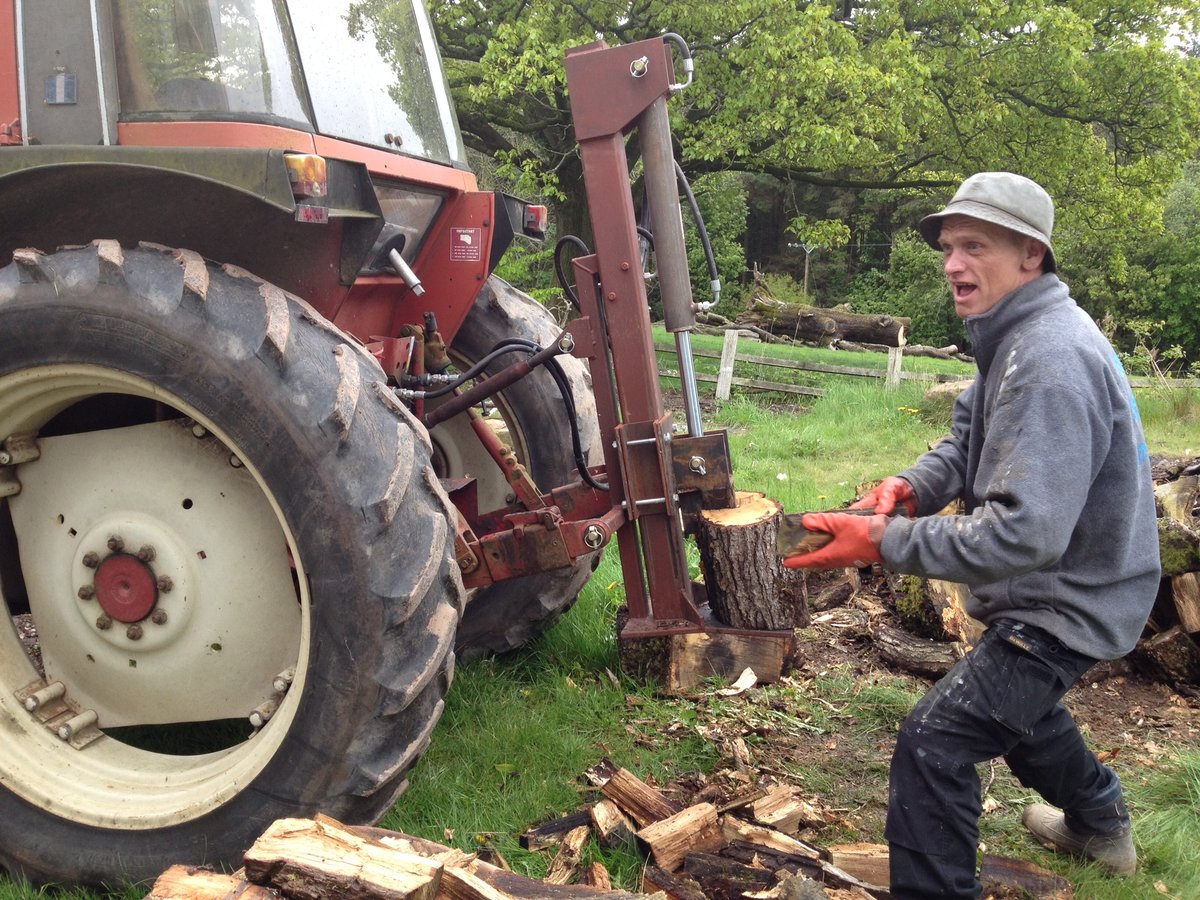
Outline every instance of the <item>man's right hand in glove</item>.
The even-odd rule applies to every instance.
[[[911,485],[903,477],[891,476],[886,478],[862,498],[851,505],[850,509],[862,509],[873,508],[876,513],[884,515],[892,515],[901,506],[910,518],[916,515],[918,503],[917,497]]]

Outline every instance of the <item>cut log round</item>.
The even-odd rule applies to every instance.
[[[702,511],[698,521],[697,540],[708,599],[714,615],[723,623],[736,628],[768,630],[786,630],[809,624],[804,592],[804,576],[801,570],[785,569],[776,554],[776,540],[782,509],[778,502],[759,493],[738,491],[736,508]]]

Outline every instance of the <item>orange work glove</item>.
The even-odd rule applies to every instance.
[[[843,568],[852,566],[861,568],[883,560],[878,549],[890,518],[884,514],[858,515],[824,512],[805,514],[801,520],[804,527],[809,530],[826,532],[833,535],[833,540],[823,547],[810,553],[785,558],[782,563],[787,568],[829,569]]]
[[[894,513],[898,505],[903,507],[910,518],[916,516],[918,502],[917,497],[910,483],[898,476],[889,476],[862,498],[851,505],[851,509],[862,509],[873,508],[878,514],[889,515]]]

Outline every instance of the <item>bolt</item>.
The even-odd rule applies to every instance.
[[[93,585],[83,585],[77,590],[77,595],[80,600],[90,600],[94,598],[95,594],[95,589]]]
[[[12,457],[11,453],[4,451],[0,451],[0,466],[9,466],[12,462]]]
[[[167,575],[160,575],[157,580],[156,584],[158,589],[161,593],[168,593],[174,588],[173,580]]]
[[[95,551],[87,551],[81,559],[83,565],[88,568],[97,568],[100,562],[100,557]]]
[[[689,463],[690,470],[695,473],[701,475],[706,475],[706,462],[704,458],[700,456],[692,456]]]
[[[167,612],[161,608],[156,608],[151,614],[150,619],[153,624],[161,626],[166,624],[168,620]]]
[[[97,618],[95,623],[97,628],[102,631],[110,629],[112,627],[113,621],[111,617],[107,614],[103,614]]]
[[[610,301],[614,301],[617,300],[617,294],[614,292],[609,292],[607,295],[607,299]]]
[[[575,342],[573,338],[570,334],[564,334],[560,339],[558,343],[558,349],[563,353],[569,353],[575,348]]]
[[[117,553],[123,551],[124,547],[124,539],[119,535],[113,534],[115,535],[110,536],[107,542],[107,545],[110,551]]]
[[[197,438],[201,438],[205,437],[207,433],[207,429],[203,426],[197,423],[192,426],[192,433]]]
[[[243,464],[239,457],[231,454],[229,460],[229,464],[234,468],[240,468]]]
[[[145,563],[152,562],[156,556],[155,548],[151,545],[142,545],[137,554],[138,559]]]
[[[628,271],[631,267],[629,261],[622,261],[619,268],[623,271]]]
[[[126,636],[129,640],[134,641],[140,640],[143,635],[143,630],[141,626],[137,624],[132,624],[127,627]]]
[[[629,70],[631,75],[636,78],[640,78],[645,76],[649,69],[649,59],[645,55],[631,62]]]
[[[604,543],[604,534],[602,529],[596,525],[589,525],[585,530],[583,536],[584,543],[589,547],[593,549],[597,549]]]

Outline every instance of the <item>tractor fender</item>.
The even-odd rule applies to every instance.
[[[100,238],[114,238],[129,247],[142,242],[188,248],[208,258],[240,267],[306,299],[323,312],[335,309],[358,273],[383,225],[383,217],[364,164],[328,158],[328,196],[298,201],[293,193],[282,149],[218,148],[37,146],[5,149],[0,155],[0,264],[8,264],[16,248],[35,247],[48,253],[61,246],[79,246]]]

